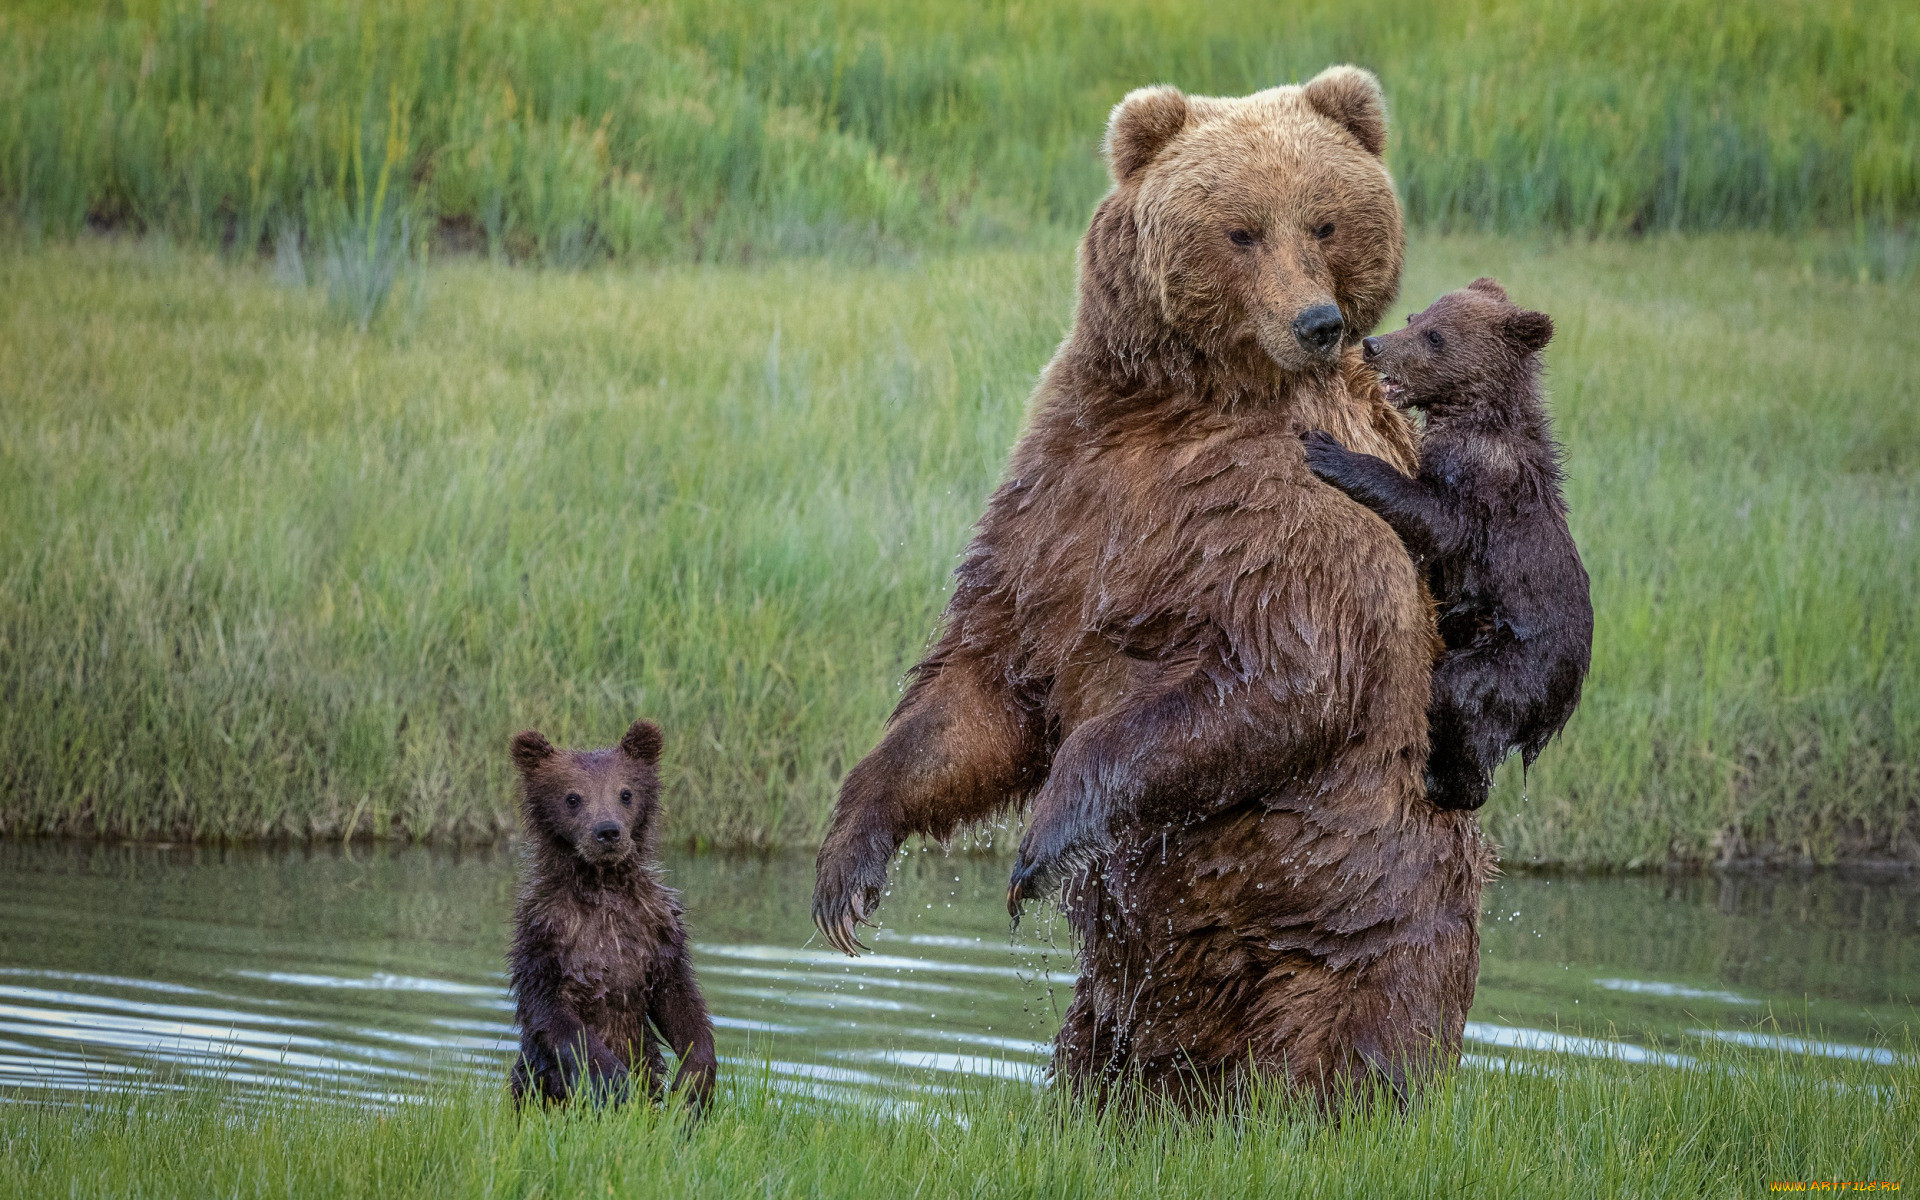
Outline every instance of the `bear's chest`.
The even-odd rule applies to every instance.
[[[1048,710],[1064,732],[1190,662],[1205,660],[1258,668],[1320,618],[1314,601],[1349,588],[1320,578],[1328,561],[1360,561],[1383,545],[1405,556],[1386,526],[1310,473],[1299,437],[1301,425],[1333,428],[1360,450],[1394,453],[1378,432],[1329,401],[1310,412],[1218,414],[1188,420],[1178,427],[1143,425],[1119,435],[1088,438],[1082,427],[1041,423],[1017,457],[1014,480],[995,499],[967,569],[979,572],[973,594],[997,594],[1016,637],[1011,672],[1046,684]]]
[[[1298,439],[1272,429],[1225,428],[1168,442],[1142,438],[1066,458],[1050,454],[1047,469],[1029,480],[1024,506],[1005,523],[1019,532],[1002,540],[1007,588],[1018,623],[1058,655],[1057,673],[1082,675],[1093,688],[1121,687],[1133,673],[1128,661],[1154,660],[1189,636],[1196,621],[1206,621],[1239,581],[1286,561],[1291,527],[1321,498],[1311,489]]]
[[[615,905],[602,907],[579,906],[556,930],[554,948],[561,972],[560,989],[564,998],[583,1011],[644,998],[651,988],[651,979],[668,931],[660,927],[658,915],[631,906]]]

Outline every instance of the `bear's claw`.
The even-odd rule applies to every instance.
[[[861,925],[878,928],[874,917],[886,882],[886,867],[892,851],[891,845],[852,840],[831,843],[823,849],[817,869],[812,909],[815,926],[826,941],[841,952],[854,957],[869,949],[857,939],[857,928]]]
[[[875,889],[855,889],[852,895],[835,898],[831,901],[817,897],[814,906],[813,914],[815,926],[830,945],[851,957],[856,957],[862,952],[871,950],[857,938],[857,928],[861,925],[877,928],[877,923],[870,918],[866,893]],[[831,908],[839,908],[838,913],[830,913]]]
[[[1043,863],[1030,860],[1023,854],[1017,862],[1011,877],[1007,895],[1008,915],[1017,922],[1020,917],[1023,904],[1028,900],[1038,901],[1044,899],[1053,889],[1053,872]]]

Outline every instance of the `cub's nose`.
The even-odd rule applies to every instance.
[[[1372,361],[1379,352],[1379,343],[1378,338],[1370,336],[1361,340],[1363,361]]]
[[[1344,322],[1337,305],[1324,304],[1305,310],[1292,321],[1292,329],[1300,345],[1311,353],[1326,355],[1338,345],[1344,329]]]
[[[591,830],[591,834],[595,841],[604,846],[610,846],[615,844],[621,839],[623,832],[621,826],[615,821],[604,821],[595,825]]]

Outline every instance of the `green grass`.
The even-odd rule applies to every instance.
[[[286,227],[318,246],[340,222],[384,219],[391,204],[497,254],[569,264],[604,258],[740,260],[825,250],[860,255],[879,247],[980,245],[1041,224],[1078,227],[1106,184],[1095,149],[1107,109],[1130,88],[1154,81],[1225,95],[1304,78],[1332,62],[1355,60],[1382,74],[1397,123],[1390,156],[1415,223],[1450,229],[1646,230],[1856,228],[1864,245],[1899,228],[1920,213],[1920,10],[1907,0],[1580,0],[1347,0],[1289,5],[1240,0],[1198,6],[1159,0],[1006,4],[672,0],[641,6],[597,0],[296,0],[15,1],[0,12],[0,204],[33,226],[70,233],[91,220],[240,248],[266,246]]]
[[[1056,1092],[969,1084],[946,1096],[907,1098],[909,1109],[832,1107],[782,1095],[747,1077],[725,1086],[711,1115],[689,1132],[676,1115],[632,1108],[605,1115],[563,1111],[516,1118],[494,1084],[440,1084],[421,1102],[375,1112],[285,1096],[239,1104],[221,1087],[198,1084],[169,1096],[92,1095],[87,1105],[0,1104],[0,1191],[18,1197],[234,1196],[709,1197],[1126,1197],[1321,1196],[1640,1197],[1764,1195],[1773,1181],[1914,1181],[1919,1175],[1920,1082],[1915,1066],[1811,1072],[1784,1057],[1715,1053],[1706,1069],[1627,1068],[1593,1061],[1547,1059],[1515,1071],[1460,1071],[1424,1093],[1406,1116],[1383,1104],[1323,1121],[1264,1096],[1237,1117],[1101,1117]]]
[[[568,743],[606,744],[641,712],[665,723],[669,839],[701,846],[813,845],[841,774],[872,745],[902,677],[934,627],[950,570],[1017,434],[1026,395],[1072,309],[1072,253],[1066,240],[863,267],[823,260],[559,274],[458,260],[425,269],[416,301],[360,334],[312,288],[276,286],[268,269],[146,239],[0,249],[0,752],[0,831],[204,839],[496,836],[514,823],[505,738],[531,724]],[[1524,784],[1512,766],[1483,817],[1513,861],[1614,867],[1741,858],[1914,857],[1920,834],[1920,551],[1914,530],[1920,451],[1920,283],[1863,283],[1832,272],[1816,246],[1748,235],[1598,243],[1449,236],[1415,241],[1402,308],[1489,272],[1560,324],[1548,358],[1576,532],[1594,579],[1598,632],[1585,705]]]

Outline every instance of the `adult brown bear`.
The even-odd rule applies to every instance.
[[[852,954],[855,924],[874,915],[890,858],[910,833],[942,838],[1028,798],[1033,812],[1008,897],[1012,905],[1068,880],[1064,904],[1080,944],[1081,974],[1053,1054],[1057,1074],[1082,1087],[1129,1074],[1179,1097],[1234,1085],[1247,1070],[1280,1071],[1314,1094],[1369,1072],[1401,1087],[1408,1071],[1455,1059],[1477,975],[1477,901],[1492,858],[1471,812],[1437,810],[1422,795],[1429,676],[1438,645],[1431,612],[1406,551],[1385,523],[1308,471],[1298,435],[1314,427],[1407,469],[1415,460],[1411,430],[1358,361],[1357,344],[1396,295],[1404,245],[1399,208],[1382,157],[1386,113],[1377,80],[1355,67],[1333,67],[1309,82],[1234,99],[1190,97],[1166,86],[1133,92],[1112,113],[1105,146],[1114,182],[1084,238],[1075,326],[1042,376],[1028,427],[963,559],[939,639],[916,669],[879,745],[847,775],[819,859],[813,913],[830,941]]]

